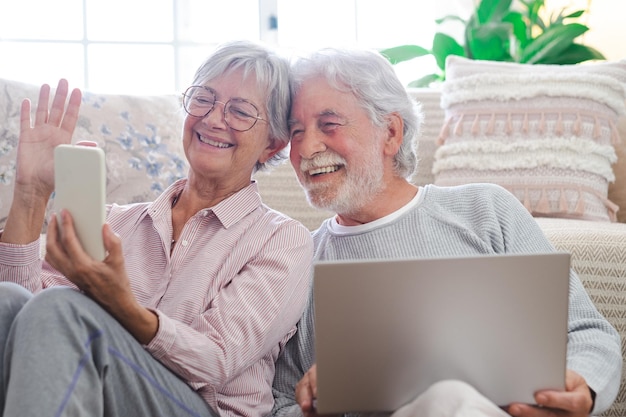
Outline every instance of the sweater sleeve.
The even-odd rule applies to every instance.
[[[596,308],[575,271],[571,268],[570,275],[569,294],[567,368],[573,370],[584,377],[589,387],[596,392],[593,414],[600,413],[609,408],[616,397],[620,386],[622,362],[620,335],[616,330]],[[503,238],[502,243],[504,252],[542,252],[555,250],[543,233],[536,221],[517,199],[505,190],[494,189],[493,199],[495,212],[499,215]]]
[[[460,187],[428,187],[436,194],[435,203],[429,211],[432,218],[437,216],[438,224],[452,225],[456,231],[456,235],[472,241],[480,253],[543,253],[556,251],[554,247],[547,238],[534,218],[515,196],[500,186],[493,184],[468,184]],[[567,368],[583,376],[589,387],[597,393],[593,413],[600,413],[610,407],[616,396],[620,385],[622,361],[620,335],[596,308],[575,271],[570,269],[568,324]],[[459,243],[448,239],[444,241],[447,250]]]

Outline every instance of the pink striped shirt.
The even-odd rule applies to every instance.
[[[170,243],[172,234],[171,211],[172,200],[183,187],[186,180],[179,180],[153,202],[121,206],[110,206],[107,221],[122,240],[126,267],[133,292],[141,304],[157,312],[159,319],[159,330],[146,349],[156,358],[189,383],[222,416],[259,416],[269,414],[273,406],[272,386],[274,362],[285,343],[295,331],[295,326],[304,308],[309,290],[313,246],[309,231],[299,223],[263,205],[255,183],[209,209],[201,210],[187,222],[170,257]],[[26,245],[0,244],[0,276],[3,280],[16,282],[35,292],[52,285],[68,285],[66,279],[39,258],[39,241]]]

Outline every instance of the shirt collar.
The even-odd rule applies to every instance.
[[[224,228],[228,228],[243,218],[262,204],[256,181],[252,180],[250,184],[234,194],[212,207],[208,207],[200,211],[213,212],[216,217],[222,224]],[[188,179],[180,179],[171,185],[160,195],[155,200],[151,205],[150,209],[150,213],[166,213],[171,216],[172,205],[173,201],[183,189]]]
[[[227,230],[232,225],[236,223],[261,205],[262,201],[258,189],[257,183],[253,180],[249,185],[211,208],[213,212]]]

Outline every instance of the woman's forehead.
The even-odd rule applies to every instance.
[[[219,98],[230,98],[234,97],[243,98],[250,100],[255,100],[258,104],[262,104],[266,95],[266,88],[257,79],[256,75],[253,73],[244,74],[243,69],[235,69],[207,79],[201,84],[213,90]]]

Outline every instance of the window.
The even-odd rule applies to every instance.
[[[381,48],[407,43],[429,46],[435,29],[434,19],[450,12],[456,7],[454,0],[433,2],[424,8],[424,3],[405,0],[233,0],[226,1],[202,0],[21,0],[1,2],[0,7],[0,77],[38,84],[45,83],[55,84],[59,78],[67,78],[71,85],[102,93],[155,94],[179,92],[190,83],[195,70],[216,44],[231,39],[258,39],[275,44],[290,54],[317,47],[355,45],[364,47]],[[411,81],[416,66],[435,66],[429,56],[410,63],[398,65],[397,70],[403,81]]]

